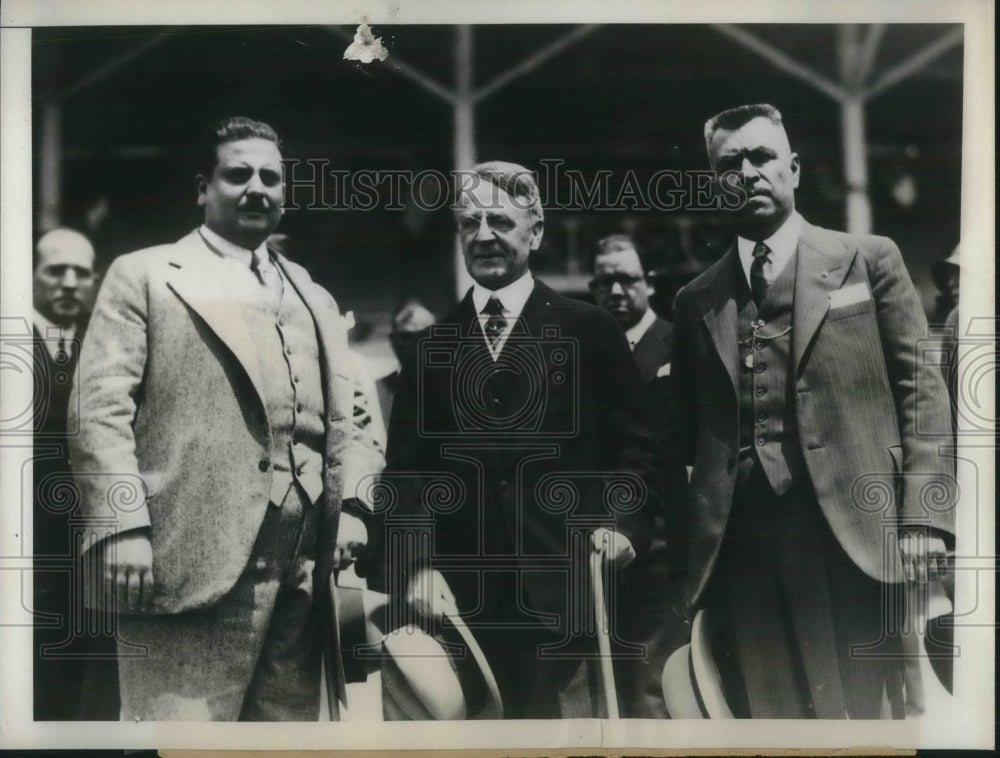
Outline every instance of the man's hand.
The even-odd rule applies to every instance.
[[[899,541],[899,549],[902,562],[904,578],[909,583],[926,584],[928,579],[944,574],[947,567],[947,557],[946,548],[943,538],[928,535],[925,529],[909,529],[904,527],[900,530]]]
[[[333,569],[343,569],[359,558],[368,541],[367,527],[360,518],[345,511],[341,511],[339,521],[337,536],[337,542],[333,556]]]
[[[104,567],[104,577],[108,588],[109,596],[116,597],[118,611],[138,613],[150,609],[154,590],[152,549],[148,531],[144,529],[136,529],[110,537],[105,544]]]
[[[446,611],[456,612],[457,608],[455,599],[446,581],[439,571],[431,569],[422,569],[411,578],[406,596],[407,602],[426,618],[433,619],[435,623],[440,623]]]
[[[629,539],[622,533],[599,526],[592,534],[591,537],[594,548],[600,550],[603,546],[606,559],[614,565],[616,570],[624,570],[636,557],[636,553]]]

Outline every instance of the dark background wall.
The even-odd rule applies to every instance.
[[[177,239],[202,220],[194,199],[198,133],[208,120],[238,113],[271,122],[285,141],[285,157],[329,160],[329,167],[346,170],[451,170],[453,117],[450,106],[384,66],[344,61],[345,40],[325,27],[244,27],[130,28],[39,28],[32,33],[36,187],[38,183],[41,102],[128,50],[167,32],[170,36],[110,74],[61,100],[63,158],[62,222],[90,231],[105,262],[124,252]],[[630,171],[644,183],[658,169],[701,170],[707,168],[701,129],[706,118],[725,107],[747,102],[770,101],[782,111],[792,143],[803,161],[799,209],[813,222],[844,229],[845,200],[839,107],[833,101],[703,25],[613,25],[600,28],[476,107],[477,159],[507,159],[536,169],[542,160],[558,161],[588,177],[609,169],[612,197]],[[867,112],[870,190],[875,232],[893,237],[899,244],[928,311],[933,312],[936,293],[929,274],[931,262],[947,255],[959,239],[963,47],[959,45],[913,76],[871,100]],[[419,297],[440,314],[454,302],[453,227],[448,207],[424,212],[410,204],[406,210],[289,210],[282,224],[290,250],[356,316],[383,331],[389,314],[407,297]],[[730,240],[723,215],[701,211],[549,209],[545,241],[532,266],[541,274],[555,273],[561,285],[580,294],[592,245],[603,234],[624,230],[635,233],[665,276],[681,280],[719,256]],[[567,26],[474,26],[474,83],[480,86],[568,30]],[[453,26],[380,26],[374,29],[392,53],[448,87],[454,82]],[[836,27],[829,25],[759,25],[746,28],[832,80],[837,80]],[[899,62],[950,28],[938,25],[890,25],[882,40],[873,76]],[[566,193],[565,178],[558,187],[541,186],[543,194]],[[916,189],[909,200],[901,187]]]

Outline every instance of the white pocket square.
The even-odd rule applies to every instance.
[[[668,362],[659,367],[656,374],[657,378],[671,375],[670,374],[671,364]]]
[[[871,295],[866,282],[861,282],[833,291],[829,295],[830,309],[840,308],[871,299]]]

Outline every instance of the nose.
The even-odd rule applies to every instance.
[[[61,278],[60,286],[67,289],[76,288],[78,285],[78,279],[76,271],[71,268],[67,268]]]
[[[247,194],[255,194],[259,195],[264,193],[264,185],[258,173],[254,172],[247,185]]]
[[[625,292],[620,282],[615,281],[612,285],[610,292],[613,295],[624,296]]]
[[[744,177],[744,181],[747,181],[758,176],[758,173],[755,166],[748,158],[744,157],[741,163],[741,171]]]
[[[480,220],[479,226],[477,232],[477,238],[478,242],[491,241],[496,238],[494,234],[484,215]]]

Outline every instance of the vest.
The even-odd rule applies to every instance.
[[[323,453],[325,445],[324,408],[318,343],[313,317],[294,287],[282,273],[283,290],[278,308],[267,296],[256,297],[246,305],[246,317],[251,333],[255,335],[260,378],[263,384],[264,404],[271,431],[269,457],[272,467],[271,503],[282,506],[294,480],[300,484],[311,502],[316,503],[323,491]]]
[[[737,288],[737,332],[739,348],[739,418],[741,451],[753,451],[775,493],[780,495],[786,492],[795,480],[802,481],[807,473],[802,455],[795,411],[795,388],[791,330],[797,256],[788,262],[771,285],[759,311],[751,298],[750,291],[738,259],[736,265],[739,284]]]

